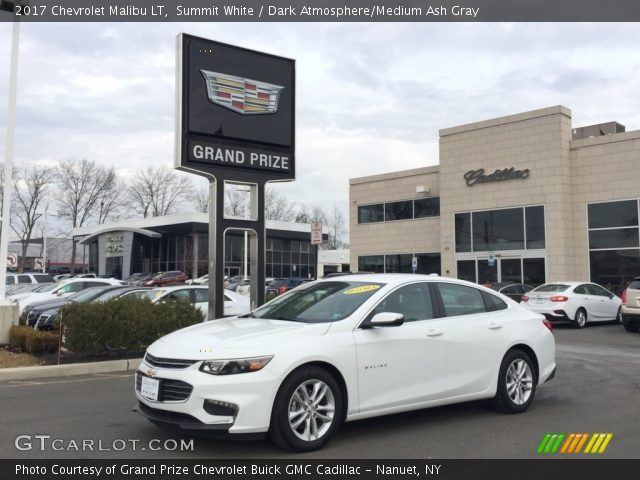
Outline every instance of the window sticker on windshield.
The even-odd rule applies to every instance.
[[[368,292],[379,289],[381,285],[364,285],[366,286],[355,287],[342,292],[346,295],[358,294]]]

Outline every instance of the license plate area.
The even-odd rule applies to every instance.
[[[141,383],[140,394],[147,399],[157,401],[158,399],[160,387],[160,382],[159,380],[144,376],[141,376]]]

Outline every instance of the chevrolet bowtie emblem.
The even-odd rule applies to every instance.
[[[153,368],[149,368],[146,373],[147,373],[148,376],[155,377],[153,376],[157,375],[157,371]]]
[[[285,87],[246,78],[208,71],[200,70],[206,81],[208,96],[210,102],[244,115],[257,114],[269,114],[277,112],[280,94]]]

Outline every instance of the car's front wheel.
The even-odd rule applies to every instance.
[[[273,408],[271,423],[269,434],[272,440],[282,448],[299,451],[309,451],[316,450],[324,446],[337,429],[342,420],[343,402],[341,390],[335,378],[327,371],[318,367],[310,366],[301,368],[295,371],[283,382],[277,395]]]
[[[534,398],[536,389],[537,379],[535,368],[529,355],[522,351],[516,349],[508,352],[503,359],[500,368],[497,391],[493,401],[495,408],[501,411],[509,413],[521,413],[528,409]]]

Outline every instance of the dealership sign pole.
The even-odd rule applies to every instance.
[[[250,237],[251,279],[250,288],[252,309],[264,302],[266,242],[265,237],[265,189],[268,182],[295,180],[295,61],[180,33],[177,39],[175,168],[206,177],[210,181],[209,199],[209,319],[220,318],[224,312],[224,284],[225,236],[232,232],[248,232]],[[248,218],[229,217],[225,215],[225,188],[228,184],[250,191],[250,209]]]

